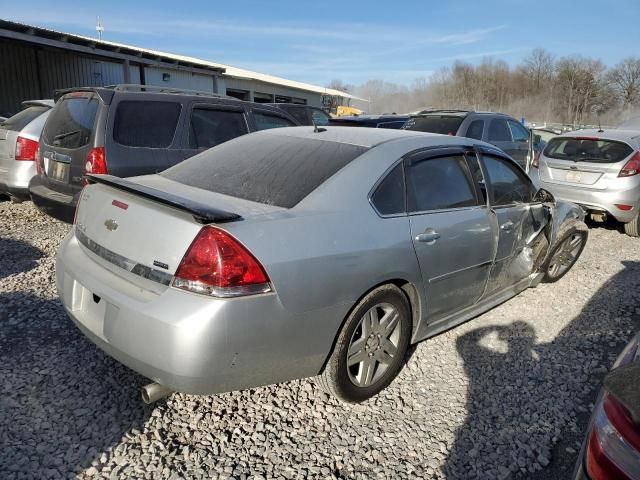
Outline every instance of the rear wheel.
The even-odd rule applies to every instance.
[[[625,232],[628,236],[635,237],[640,237],[640,214],[637,214],[632,221],[624,224],[624,228]]]
[[[583,222],[575,222],[571,224],[561,233],[552,250],[543,270],[545,274],[542,280],[547,283],[552,283],[557,281],[565,275],[573,266],[580,256],[586,244],[588,234],[586,226]]]
[[[323,371],[317,378],[317,382],[322,389],[343,401],[355,403],[363,401],[375,395],[390,384],[400,370],[408,346],[411,329],[411,317],[409,303],[404,293],[395,285],[384,285],[367,294],[353,310],[344,323],[332,352]]]

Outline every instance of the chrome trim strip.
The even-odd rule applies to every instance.
[[[86,236],[87,235],[78,228],[74,228],[76,237],[81,244],[90,251],[106,261],[140,277],[168,286],[170,285],[173,275],[161,271],[136,262],[112,251],[100,245]]]

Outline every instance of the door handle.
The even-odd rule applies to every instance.
[[[424,232],[425,233],[419,234],[415,237],[416,241],[421,242],[432,244],[435,243],[436,240],[440,238],[440,234],[432,229],[429,229]]]
[[[507,232],[512,231],[514,226],[513,222],[509,221],[508,221],[501,225],[500,224],[500,229]]]

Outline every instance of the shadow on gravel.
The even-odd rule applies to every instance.
[[[142,383],[141,377],[106,356],[81,335],[72,324],[58,301],[47,300],[24,293],[0,294],[0,478],[69,478],[82,469],[90,466],[92,461],[100,461],[101,454],[117,443],[125,433],[136,427],[141,427],[151,410],[144,408],[139,398],[139,387]],[[117,466],[113,471],[117,475]]]
[[[38,260],[44,256],[42,251],[26,242],[19,240],[4,238],[0,237],[0,280],[16,273],[26,272],[36,267]]]
[[[466,406],[467,416],[465,423],[458,430],[444,470],[447,478],[481,479],[532,478],[569,478],[577,456],[576,442],[580,442],[590,414],[589,403],[594,401],[601,382],[613,358],[640,327],[640,316],[636,313],[640,283],[640,262],[622,262],[625,268],[604,284],[569,324],[549,343],[536,343],[535,326],[519,320],[507,326],[501,325],[478,328],[459,338],[456,347],[463,360],[469,381]],[[561,280],[554,288],[563,289]],[[552,452],[549,446],[558,443]],[[502,465],[497,471],[495,465]]]

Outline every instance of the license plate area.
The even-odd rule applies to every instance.
[[[581,179],[582,177],[581,172],[575,171],[567,171],[565,179],[568,182],[577,183],[581,183]]]
[[[61,182],[68,183],[69,177],[69,164],[48,159],[45,158],[45,172],[49,178]]]

